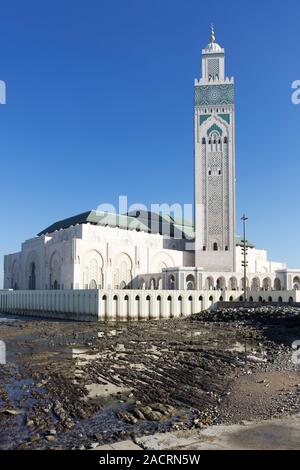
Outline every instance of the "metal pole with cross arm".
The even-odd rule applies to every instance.
[[[247,269],[248,265],[247,258],[247,250],[246,229],[246,222],[249,218],[244,213],[241,219],[243,222],[243,245],[242,249],[243,255],[242,265],[244,273],[243,281],[244,299],[245,303],[247,300]]]

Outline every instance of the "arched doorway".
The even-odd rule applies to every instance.
[[[300,280],[299,276],[295,276],[297,277],[294,277],[293,282],[293,289],[296,290],[300,290]]]
[[[30,265],[29,285],[29,290],[35,290],[36,288],[36,266],[35,262],[32,262]]]
[[[259,291],[260,289],[260,279],[257,277],[256,277],[252,279],[251,284],[251,290],[254,291]]]
[[[274,283],[274,288],[276,291],[280,291],[281,289],[281,280],[279,278],[275,278]]]
[[[186,278],[186,290],[195,290],[195,277],[193,275],[189,274]]]
[[[101,300],[101,308],[102,314],[105,320],[107,317],[107,299],[106,295],[104,295]]]
[[[217,280],[217,290],[225,290],[226,286],[226,282],[224,277],[219,277]]]
[[[214,279],[210,276],[206,278],[205,283],[205,289],[208,290],[213,290],[214,286]]]
[[[131,258],[128,254],[123,252],[118,254],[114,259],[113,265],[114,287],[115,289],[119,289],[121,285],[128,287],[132,286],[131,285],[132,277],[132,272],[133,264]]]
[[[271,290],[272,287],[271,280],[269,277],[267,277],[263,279],[263,290],[267,291]]]
[[[179,316],[182,316],[183,314],[183,301],[182,296],[179,296],[178,299],[178,312]]]
[[[245,279],[243,276],[241,279],[241,290],[243,290],[248,289],[249,285],[249,281],[247,277],[246,279],[246,283],[245,280]]]
[[[113,319],[116,319],[118,315],[118,297],[116,294],[113,298]]]
[[[161,296],[157,296],[157,303],[156,301],[157,307],[157,314],[158,318],[160,318],[162,314],[162,310],[161,306],[162,304],[161,300]]]
[[[174,290],[175,288],[175,279],[174,275],[170,274],[172,275],[169,275],[168,280],[168,289],[170,290]]]
[[[19,286],[19,271],[20,273],[19,263],[15,260],[13,264],[12,271],[11,288],[15,290],[18,290]]]
[[[129,315],[129,297],[127,294],[124,298],[124,313],[125,319],[128,319]]]
[[[151,310],[151,299],[149,295],[146,297],[145,312],[146,318],[148,319],[150,318]]]
[[[188,314],[191,315],[192,315],[193,311],[193,298],[194,297],[190,296],[188,298]]]
[[[172,314],[172,297],[170,296],[168,296],[167,301],[167,317],[170,318]]]
[[[134,311],[135,319],[138,319],[140,315],[140,298],[141,297],[137,296],[135,298],[134,304],[135,302],[135,307]]]
[[[97,284],[95,280],[93,279],[92,279],[89,284],[89,289],[95,290],[96,288],[97,290]]]
[[[237,278],[236,277],[232,277],[229,279],[228,286],[229,290],[236,291],[238,286]]]
[[[97,286],[93,288],[103,288],[104,282],[103,269],[104,263],[102,255],[97,250],[93,249],[87,251],[82,258],[82,276],[83,281],[82,281],[84,289],[91,289],[90,285]],[[57,268],[53,268],[51,272],[54,273],[56,269],[60,274],[61,268],[61,258],[56,255],[53,261],[53,265]],[[52,275],[52,279],[54,279],[53,274]]]

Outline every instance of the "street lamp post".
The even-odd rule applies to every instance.
[[[242,243],[243,241],[243,246],[242,250],[243,252],[243,256],[242,265],[244,273],[244,280],[243,284],[244,296],[244,300],[246,303],[247,299],[247,264],[248,266],[247,259],[247,249],[246,230],[246,222],[248,219],[244,213],[241,219],[243,222],[243,238]]]

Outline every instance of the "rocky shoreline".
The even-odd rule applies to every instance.
[[[292,361],[292,343],[300,338],[300,310],[290,306],[278,307],[265,306],[255,309],[232,309],[202,312],[189,318],[139,323],[106,324],[10,319],[0,322],[0,337],[7,345],[7,364],[0,367],[0,449],[85,449],[129,439],[134,441],[148,435],[173,431],[200,430],[215,424],[238,424],[244,421],[261,420],[292,415],[300,411],[300,367]]]

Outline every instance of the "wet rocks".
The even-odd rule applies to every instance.
[[[25,420],[25,424],[27,427],[31,427],[34,426],[34,422],[33,419],[31,419],[27,417]]]
[[[19,414],[20,414],[20,412],[14,409],[2,409],[4,410],[0,410],[0,413],[6,415],[11,416],[15,416]]]
[[[26,441],[25,447],[36,448],[88,448],[92,443],[105,444],[140,434],[149,434],[155,430],[200,428],[212,424],[254,416],[247,404],[248,397],[243,390],[241,395],[246,397],[240,415],[235,407],[236,397],[230,386],[242,377],[251,380],[262,389],[262,398],[257,401],[255,411],[260,417],[278,413],[282,415],[300,409],[299,378],[295,383],[292,396],[283,391],[272,398],[274,403],[265,410],[264,394],[269,394],[272,387],[266,385],[271,381],[256,383],[266,378],[269,372],[276,371],[281,374],[296,368],[291,361],[290,338],[300,338],[299,317],[297,312],[289,311],[279,315],[264,308],[261,312],[256,313],[246,309],[238,311],[203,312],[190,320],[174,319],[165,321],[115,325],[101,325],[101,334],[98,334],[99,325],[67,322],[26,322],[19,337],[13,339],[23,353],[16,352],[14,359],[20,370],[18,377],[20,381],[30,378],[33,383],[26,382],[21,397],[17,403],[10,392],[5,401],[6,385],[13,382],[14,370],[0,369],[0,410],[24,409],[24,420],[14,419],[0,411],[0,416],[10,427],[0,426],[0,448],[11,447],[18,448]],[[103,384],[112,383],[115,389],[127,390],[118,394],[109,392],[104,396],[88,396],[86,385],[91,384]],[[70,353],[74,348],[86,351],[88,360],[81,361]],[[264,375],[256,377],[260,370]],[[227,399],[232,405],[227,408]],[[5,339],[5,328],[2,334]],[[30,355],[24,352],[30,350]]]

